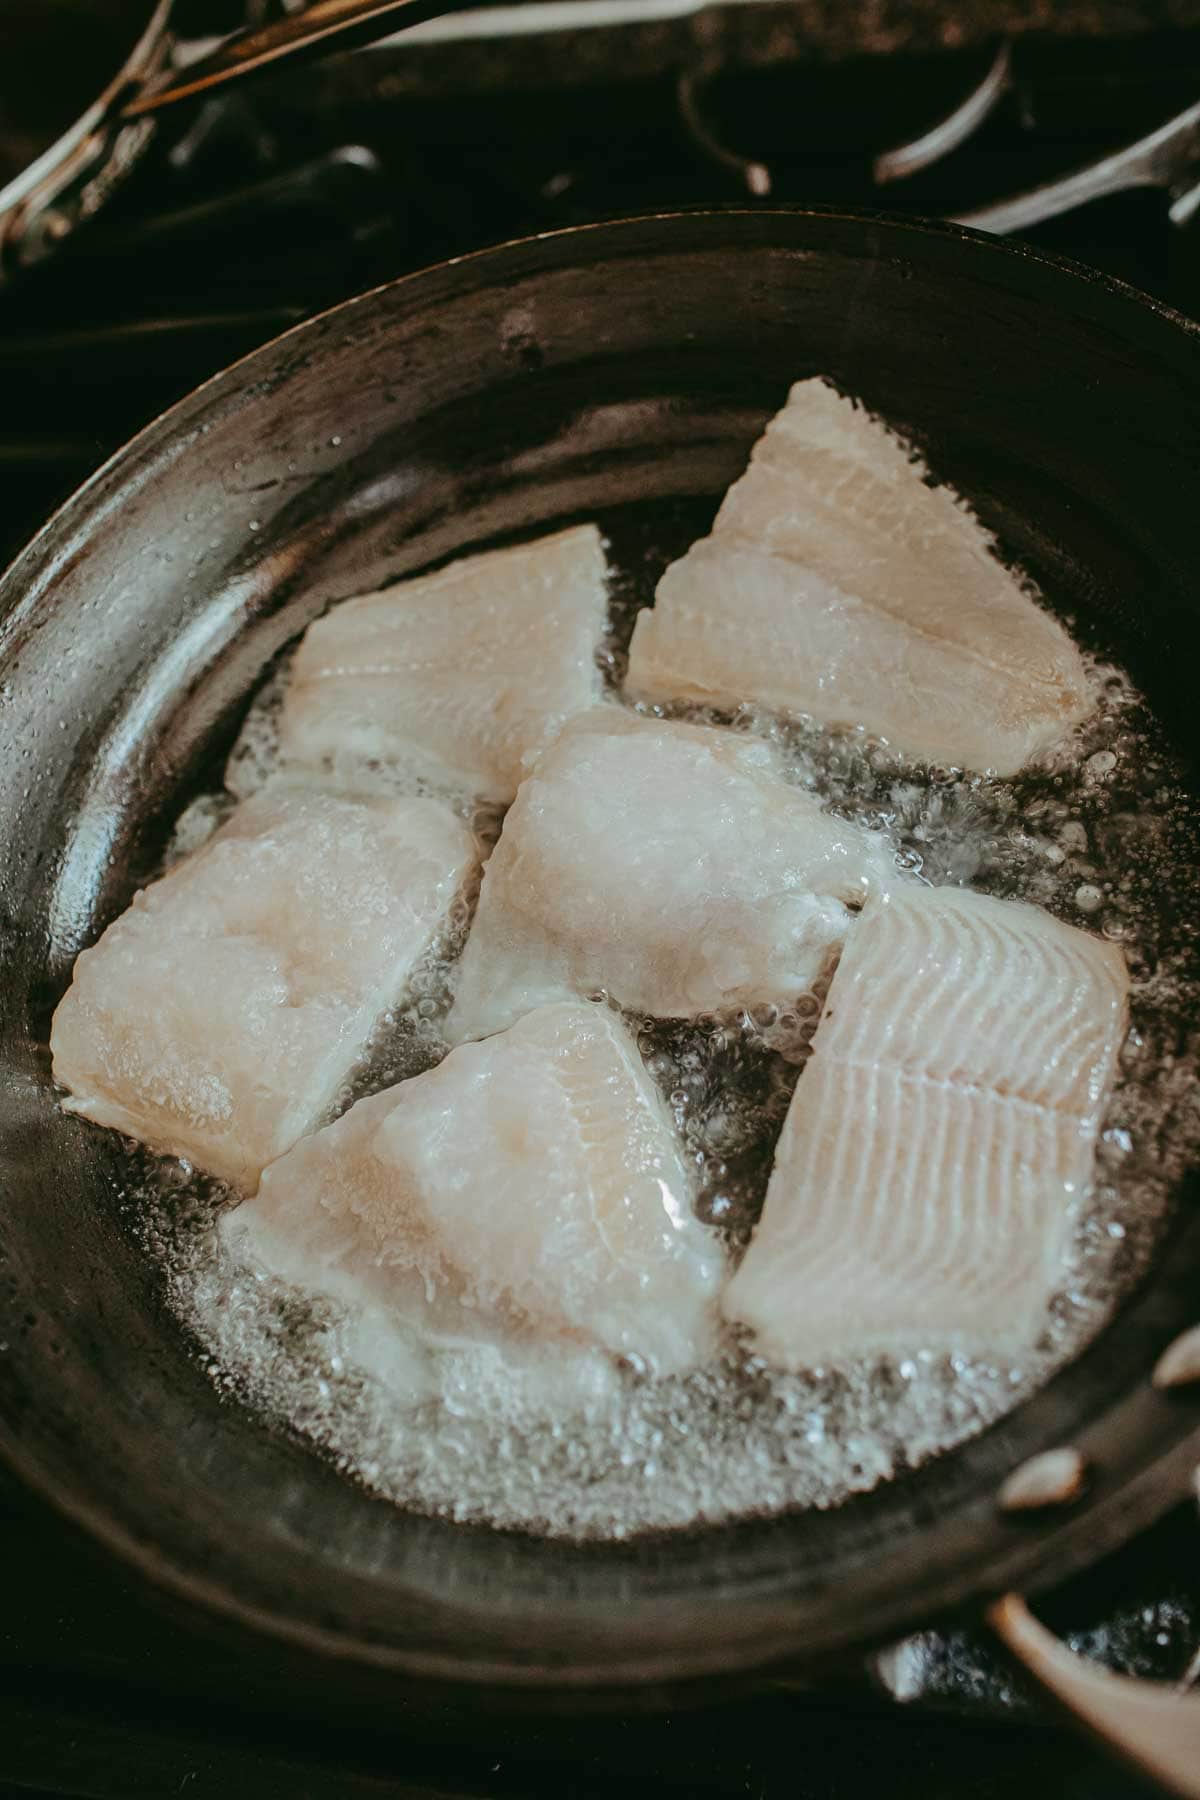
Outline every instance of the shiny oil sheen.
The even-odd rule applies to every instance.
[[[1151,1392],[1155,1359],[1194,1315],[1200,1232],[1188,1192],[1151,1276],[1086,1352],[998,1426],[943,1458],[833,1510],[585,1548],[399,1514],[218,1396],[164,1305],[158,1274],[121,1209],[127,1153],[57,1110],[45,1051],[48,1020],[75,958],[160,858],[171,819],[212,780],[265,666],[328,601],[494,538],[643,498],[717,497],[791,378],[823,371],[915,438],[1021,563],[1127,666],[1187,761],[1195,751],[1194,471],[1200,459],[1200,389],[1194,328],[1125,289],[1025,251],[943,228],[810,212],[660,217],[572,232],[486,253],[380,290],[304,326],[209,384],[149,429],[68,504],[0,584],[0,922],[8,965],[0,1005],[0,1343],[0,1447],[15,1469],[160,1587],[243,1635],[266,1631],[315,1705],[404,1692],[410,1706],[470,1683],[497,1704],[640,1701],[782,1660],[812,1663],[1012,1585],[1036,1586],[1090,1560],[1182,1494],[1200,1398]],[[1076,1444],[1097,1472],[1084,1502],[1062,1517],[1002,1518],[995,1493],[1014,1465],[1063,1441]]]

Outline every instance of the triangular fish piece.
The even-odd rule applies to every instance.
[[[1007,775],[1056,742],[1092,708],[1083,660],[1061,625],[1032,600],[995,556],[990,540],[962,502],[946,487],[929,487],[920,461],[883,425],[820,379],[798,383],[751,453],[750,467],[726,495],[711,533],[662,575],[654,608],[639,614],[631,649],[627,689],[637,698],[685,700],[728,707],[748,702],[838,726],[860,726],[914,757]]]
[[[784,780],[769,744],[740,733],[648,718],[605,705],[569,724],[522,785],[485,872],[477,916],[464,954],[449,1028],[453,1042],[501,1029],[536,1004],[602,990],[626,1010],[673,1018],[779,1000],[811,988],[841,943],[851,920],[846,905],[899,878],[888,839],[825,813],[816,797]]]
[[[439,1066],[355,1105],[341,1120],[303,1141],[265,1173],[258,1196],[224,1221],[226,1240],[286,1279],[348,1299],[408,1309],[412,1324],[427,1310],[434,1329],[443,1332],[453,1304],[475,1329],[481,1319],[512,1331],[643,1357],[662,1373],[699,1362],[711,1347],[724,1258],[716,1239],[693,1215],[687,1171],[671,1120],[628,1032],[606,1007],[571,1004],[536,1010],[505,1033],[453,1050]]]
[[[262,1168],[321,1120],[387,1009],[397,1002],[478,861],[474,838],[448,808],[435,800],[355,797],[276,781],[240,805],[209,842],[135,897],[132,904],[76,962],[71,986],[55,1013],[51,1036],[55,1078],[70,1090],[67,1108],[253,1191]]]
[[[867,903],[838,966],[810,1061],[797,1086],[779,1143],[762,1218],[723,1303],[728,1316],[753,1328],[764,1354],[789,1368],[817,1364],[842,1355],[920,1347],[1022,1353],[1035,1341],[1063,1263],[1071,1210],[1084,1194],[1125,1028],[1128,976],[1120,950],[1031,906],[954,889],[912,887]]]
[[[308,628],[291,666],[280,723],[280,750],[285,762],[331,766],[343,773],[371,763],[398,764],[437,786],[463,789],[497,802],[510,801],[530,761],[571,715],[596,703],[603,687],[595,656],[607,617],[607,570],[600,534],[591,524],[526,543],[461,559],[436,572],[340,603]]]

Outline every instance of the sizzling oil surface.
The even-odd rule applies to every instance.
[[[932,1353],[915,1340],[900,1353],[784,1376],[731,1335],[707,1367],[665,1380],[582,1353],[573,1361],[458,1333],[430,1346],[393,1317],[355,1315],[224,1257],[213,1224],[233,1196],[181,1166],[141,1158],[127,1196],[128,1216],[161,1261],[171,1302],[194,1337],[212,1382],[279,1429],[299,1434],[353,1478],[411,1508],[568,1536],[614,1536],[796,1506],[830,1506],[976,1433],[1026,1397],[1093,1335],[1149,1263],[1177,1181],[1200,1149],[1200,1050],[1193,1025],[1200,990],[1194,850],[1200,814],[1153,718],[1119,667],[1094,665],[1101,705],[1076,736],[1045,762],[1004,783],[905,763],[866,739],[744,713],[721,722],[774,739],[792,779],[819,792],[833,811],[893,834],[901,862],[923,879],[1033,901],[1120,944],[1132,977],[1131,1026],[1098,1155],[1093,1189],[1075,1220],[1070,1264],[1036,1348],[1016,1366]],[[754,1015],[677,1024],[632,1018],[641,1051],[672,1109],[696,1174],[696,1209],[739,1255],[761,1207],[776,1140],[820,1014],[820,993]],[[440,1029],[467,920],[461,915],[342,1099],[345,1104],[431,1066],[445,1053]],[[608,681],[619,682],[634,609],[698,525],[687,507],[667,518],[662,508],[605,519],[616,567],[613,632],[600,657]],[[272,769],[277,680],[262,690],[236,758],[238,791],[247,792]],[[175,835],[176,854],[202,841],[231,803],[214,792],[190,806]],[[498,813],[461,804],[478,831],[494,838]]]

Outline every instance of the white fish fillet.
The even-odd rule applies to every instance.
[[[683,699],[726,706],[749,702],[839,726],[861,726],[915,757],[1008,775],[1063,736],[1092,706],[1082,659],[1062,627],[1031,600],[993,554],[990,541],[963,504],[945,487],[930,489],[906,447],[879,423],[819,379],[799,383],[754,448],[747,473],[728,491],[710,535],[667,569],[658,586],[655,608],[640,613],[633,637],[627,686],[635,697]]]
[[[865,907],[835,975],[811,1060],[798,1084],[779,1144],[762,1219],[723,1303],[727,1315],[752,1327],[765,1354],[787,1367],[810,1365],[843,1354],[916,1346],[1019,1353],[1035,1341],[1064,1258],[1071,1208],[1090,1180],[1095,1145],[1125,1028],[1128,977],[1119,950],[1032,907],[957,890],[913,887]]]
[[[340,768],[368,761],[399,763],[440,784],[461,787],[495,801],[510,801],[528,763],[568,717],[599,700],[602,683],[594,655],[606,624],[606,564],[598,529],[588,524],[519,546],[465,558],[433,574],[340,603],[308,629],[292,664],[280,725],[280,748],[285,760],[313,766],[329,759]]]
[[[355,1105],[341,1120],[303,1141],[265,1172],[259,1194],[222,1223],[228,1241],[290,1281],[370,1305],[414,1306],[414,1294],[428,1295],[437,1329],[445,1330],[447,1296],[458,1301],[471,1329],[488,1316],[510,1330],[598,1345],[611,1352],[644,1356],[662,1373],[690,1366],[711,1347],[724,1260],[716,1241],[692,1214],[687,1173],[673,1126],[627,1032],[607,1008],[574,1003],[537,1010],[504,1034],[453,1050],[438,1067]]]
[[[824,814],[813,796],[783,781],[768,745],[729,731],[644,718],[604,705],[569,725],[520,788],[487,868],[449,1025],[453,1042],[501,1029],[534,1006],[570,995],[606,991],[622,1008],[670,1018],[770,1001],[805,991],[825,968],[851,922],[845,904],[898,877],[887,838]]]
[[[55,1078],[70,1090],[67,1108],[253,1190],[262,1169],[323,1117],[386,1009],[400,998],[415,965],[430,945],[477,861],[473,837],[445,805],[426,799],[363,799],[276,783],[245,802],[206,845],[136,897],[130,907],[76,963],[71,986],[55,1013],[51,1037]]]

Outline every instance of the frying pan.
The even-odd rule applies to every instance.
[[[143,432],[68,502],[0,581],[0,911],[6,969],[0,1005],[0,1452],[21,1477],[148,1581],[293,1669],[293,1692],[326,1709],[353,1695],[516,1707],[626,1704],[704,1692],[775,1665],[812,1668],[960,1608],[1061,1580],[1142,1527],[1185,1493],[1200,1450],[1200,1388],[1154,1389],[1150,1375],[1164,1349],[1200,1316],[1200,1219],[1190,1177],[1153,1272],[1088,1349],[1011,1415],[969,1443],[837,1508],[584,1547],[408,1515],[356,1488],[305,1448],[221,1399],[200,1368],[119,1202],[130,1169],[121,1141],[59,1111],[49,1075],[47,1025],[78,953],[127,902],[185,800],[213,781],[263,669],[331,599],[511,532],[723,491],[791,380],[820,370],[913,434],[1024,564],[1130,667],[1189,760],[1197,749],[1194,482],[1200,459],[1200,375],[1194,326],[1098,274],[952,227],[808,210],[657,216],[566,232],[485,252],[382,288],[306,323],[212,380]],[[996,1505],[1002,1481],[1036,1452],[1067,1444],[1088,1459],[1091,1485],[1075,1506],[1012,1516]]]

